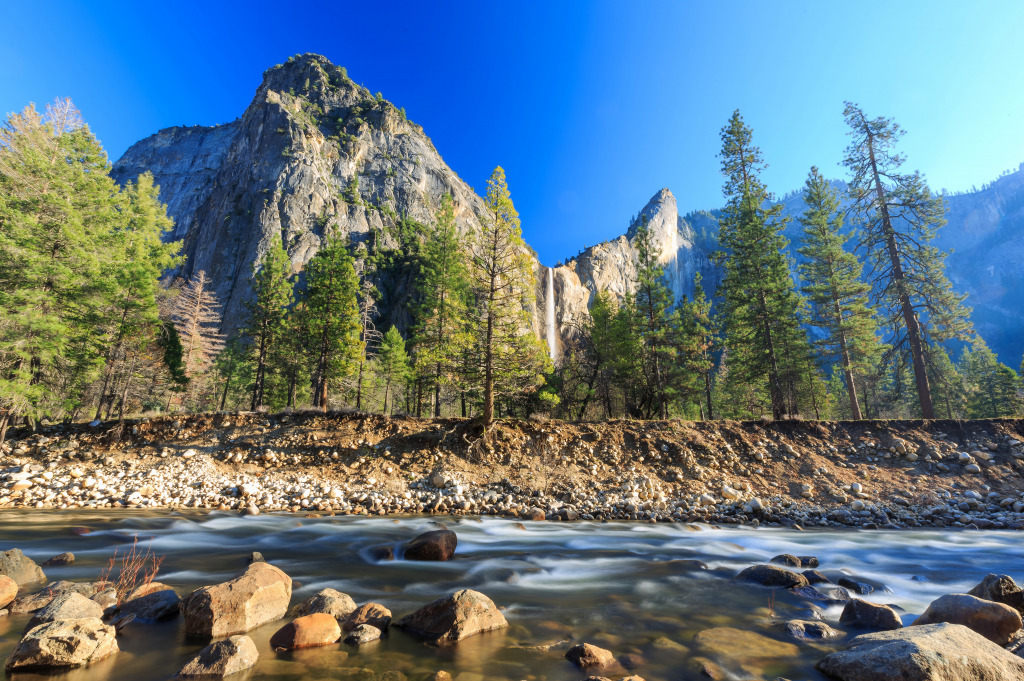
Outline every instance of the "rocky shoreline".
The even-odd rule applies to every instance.
[[[488,434],[466,420],[394,418],[366,415],[220,413],[137,420],[122,427],[100,423],[44,427],[41,431],[16,433],[0,454],[0,508],[106,508],[235,510],[244,513],[491,515],[548,521],[609,520],[864,528],[948,527],[1024,530],[1024,422],[1017,420],[962,422],[617,422],[598,424],[523,421],[503,423]]]

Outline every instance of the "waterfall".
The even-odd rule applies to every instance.
[[[554,361],[556,357],[555,301],[554,300],[553,275],[553,269],[547,268],[547,275],[546,312],[546,334],[550,358]]]

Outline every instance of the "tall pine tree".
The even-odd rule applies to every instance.
[[[877,326],[872,312],[867,305],[870,286],[861,280],[862,266],[856,256],[843,248],[849,237],[842,234],[839,193],[823,178],[816,167],[812,167],[805,186],[804,201],[807,209],[799,219],[803,227],[802,245],[798,252],[806,259],[800,266],[804,284],[802,288],[810,307],[810,323],[822,329],[827,335],[816,344],[825,358],[838,364],[844,375],[852,419],[863,419],[856,383],[856,376],[870,368],[878,353]]]
[[[956,339],[965,340],[972,333],[964,303],[965,296],[954,293],[944,273],[945,254],[929,244],[945,221],[942,198],[933,196],[920,173],[903,173],[900,169],[906,159],[895,148],[903,132],[895,122],[883,117],[869,119],[857,105],[847,102],[844,115],[852,140],[846,151],[844,163],[850,173],[848,192],[851,202],[849,212],[864,216],[859,246],[867,253],[874,301],[891,333],[888,356],[902,357],[908,355],[912,366],[922,418],[936,418],[926,361],[928,343]]]
[[[244,332],[250,338],[254,373],[250,409],[255,410],[264,404],[268,370],[277,371],[277,367],[267,361],[274,353],[275,345],[281,342],[285,319],[293,300],[293,294],[290,276],[292,272],[290,259],[280,240],[275,238],[258,268],[254,268],[253,280],[254,298],[248,304],[248,317]]]

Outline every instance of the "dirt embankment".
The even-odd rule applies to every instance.
[[[173,506],[356,513],[413,512],[495,513],[531,517],[746,521],[865,526],[961,525],[985,527],[1024,527],[1024,420],[957,421],[757,422],[616,421],[588,423],[516,421],[499,422],[486,435],[478,424],[460,419],[423,419],[353,414],[292,414],[220,413],[163,417],[129,422],[123,430],[107,425],[48,426],[37,433],[16,432],[0,456],[0,507]]]

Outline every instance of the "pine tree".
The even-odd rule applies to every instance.
[[[1022,405],[1021,384],[1016,372],[999,362],[997,357],[980,337],[976,337],[970,349],[965,348],[958,365],[965,384],[966,404],[968,418],[996,418],[1021,415]]]
[[[758,177],[764,166],[759,149],[752,145],[752,134],[737,110],[722,131],[722,170],[727,179],[724,188],[727,204],[720,220],[719,240],[724,252],[718,253],[717,260],[725,265],[722,285],[724,330],[730,359],[729,376],[732,381],[766,383],[772,414],[777,420],[799,408],[793,389],[804,370],[804,353],[808,344],[798,318],[801,302],[796,294],[784,252],[787,243],[781,232],[785,222],[781,217],[781,205],[772,205],[772,196]]]
[[[685,369],[684,376],[692,377],[696,381],[697,399],[701,419],[715,420],[715,415],[712,399],[712,381],[715,365],[713,353],[717,344],[717,323],[712,313],[712,302],[707,297],[703,287],[701,274],[697,272],[694,278],[694,293],[692,301],[684,299],[680,307],[679,357]]]
[[[532,332],[527,305],[532,291],[533,278],[527,248],[522,238],[519,218],[510,196],[503,168],[497,167],[490,178],[485,203],[487,215],[480,232],[476,234],[471,247],[470,277],[479,317],[478,338],[484,425],[489,427],[494,421],[495,396],[508,396],[535,391],[549,360]]]
[[[879,353],[875,318],[866,304],[870,287],[861,280],[862,267],[856,256],[843,248],[849,237],[842,234],[842,219],[839,213],[839,195],[813,166],[806,182],[804,198],[806,209],[800,219],[803,229],[802,247],[798,251],[807,259],[799,267],[805,283],[801,289],[807,297],[811,312],[809,322],[827,334],[817,344],[824,358],[839,364],[845,377],[846,391],[852,418],[858,420],[863,418],[856,386],[856,375],[868,369]]]
[[[633,305],[638,316],[637,323],[644,346],[642,366],[648,387],[644,399],[644,411],[647,418],[657,413],[662,419],[668,418],[668,408],[671,390],[666,375],[673,362],[673,352],[668,339],[673,298],[673,294],[664,283],[665,275],[664,269],[658,261],[660,253],[648,226],[647,216],[642,216],[636,230],[632,244],[637,252],[637,265]]]
[[[253,382],[250,409],[254,411],[264,404],[268,369],[275,372],[279,368],[268,362],[281,338],[288,309],[293,302],[293,292],[290,280],[291,263],[281,241],[274,239],[263,259],[261,267],[254,267],[253,279],[254,299],[248,303],[248,318],[243,332],[251,339],[253,370]]]
[[[305,312],[303,316],[305,324],[304,335],[312,356],[313,405],[327,412],[329,390],[344,377],[355,373],[360,355],[365,351],[359,336],[360,327],[357,293],[359,282],[345,241],[336,236],[330,236],[306,266],[306,285],[302,296]]]
[[[378,292],[369,275],[369,269],[364,262],[359,273],[361,276],[358,299],[359,337],[364,351],[359,355],[356,385],[356,409],[361,410],[363,406],[364,380],[367,365],[376,355],[384,335],[376,328],[375,321],[379,313],[376,303]]]
[[[926,360],[928,344],[953,339],[964,340],[972,333],[963,303],[965,296],[954,293],[944,273],[945,254],[929,244],[945,221],[942,197],[933,196],[920,173],[906,174],[899,172],[905,158],[895,150],[903,132],[893,121],[882,117],[869,120],[858,106],[847,102],[844,114],[853,141],[846,151],[844,163],[851,175],[847,190],[852,203],[849,211],[864,215],[859,245],[868,255],[874,300],[891,332],[889,357],[908,352],[911,360],[922,418],[933,419],[935,414]]]
[[[384,393],[382,413],[388,414],[388,402],[392,386],[403,383],[409,377],[411,369],[405,346],[405,341],[398,330],[393,325],[384,335],[377,361],[377,373],[384,382]],[[392,412],[394,408],[392,404]]]
[[[467,298],[468,288],[466,265],[456,229],[454,201],[450,195],[444,194],[441,199],[434,227],[428,235],[423,251],[423,272],[420,280],[421,304],[416,316],[417,320],[414,342],[417,370],[424,376],[433,394],[434,417],[441,416],[441,390],[444,385],[455,385],[459,382],[458,367],[460,361],[473,339],[467,326],[468,312]]]

